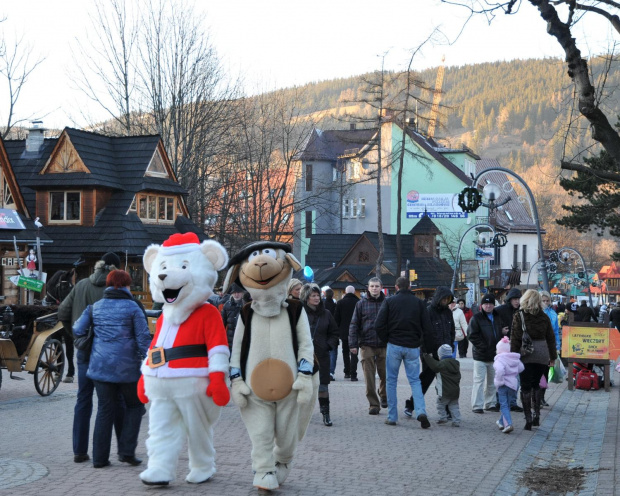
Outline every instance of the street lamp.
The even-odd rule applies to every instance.
[[[590,307],[593,307],[588,270],[583,257],[579,251],[570,247],[563,247],[555,253],[550,254],[550,260],[556,261],[556,259],[566,265],[570,264],[573,261],[579,260],[583,269],[584,277],[588,292]],[[579,279],[583,278],[578,274]]]
[[[505,246],[506,242],[507,242],[505,234],[501,233],[496,233],[495,229],[492,225],[484,223],[480,223],[472,226],[464,232],[460,239],[451,283],[451,291],[453,294],[456,286],[457,273],[459,265],[461,250],[463,241],[468,233],[474,229],[484,227],[488,229],[493,235],[489,244],[487,244],[489,238],[487,237],[490,232],[483,232],[479,233],[478,238],[480,245],[484,247],[489,246],[498,247]]]
[[[477,174],[473,179],[470,187],[464,188],[458,197],[458,204],[464,212],[474,213],[481,205],[489,208],[491,214],[496,209],[510,200],[510,197],[498,203],[498,200],[502,192],[508,192],[514,190],[509,179],[501,187],[490,182],[484,186],[483,193],[488,202],[487,204],[483,203],[481,194],[479,190],[478,183],[482,177],[490,173],[499,172],[503,173],[516,179],[519,183],[527,192],[527,197],[518,197],[519,203],[529,202],[534,223],[536,228],[543,286],[544,291],[549,291],[549,284],[547,270],[547,265],[544,256],[541,231],[537,207],[535,201],[532,191],[524,180],[512,170],[497,166],[498,167],[488,167]]]

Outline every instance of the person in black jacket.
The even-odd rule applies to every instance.
[[[596,322],[596,318],[593,309],[588,306],[586,301],[582,300],[580,305],[575,313],[575,321],[580,322],[592,322],[592,321]]]
[[[386,362],[387,382],[388,417],[385,423],[389,425],[396,425],[398,419],[396,386],[401,362],[403,362],[414,400],[417,419],[424,429],[431,427],[425,409],[425,403],[420,378],[420,348],[425,346],[425,338],[432,333],[432,327],[427,308],[423,301],[417,298],[409,289],[409,281],[403,277],[399,277],[395,284],[398,293],[384,301],[375,320],[375,328],[380,339],[387,344]]]
[[[307,314],[314,347],[314,351],[319,363],[319,374],[320,382],[318,396],[320,411],[323,416],[323,421],[325,426],[333,426],[332,422],[330,418],[330,404],[328,387],[330,382],[330,377],[329,370],[330,360],[329,351],[337,346],[338,342],[338,328],[331,313],[325,309],[321,296],[321,291],[318,285],[314,284],[305,284],[301,290],[300,299],[304,305]]]
[[[357,369],[358,359],[357,355],[350,352],[349,341],[349,327],[356,305],[360,300],[355,294],[355,288],[350,285],[345,288],[345,294],[342,299],[337,302],[334,317],[339,328],[340,338],[342,345],[342,354],[343,358],[345,379],[350,378],[351,381],[358,381],[357,374]]]
[[[510,333],[515,312],[518,312],[520,303],[519,302],[522,295],[521,291],[517,288],[511,288],[506,295],[504,304],[496,307],[495,309],[502,321],[503,334],[508,336],[510,339]]]
[[[455,340],[455,327],[452,310],[448,307],[454,299],[453,295],[449,288],[445,286],[438,286],[428,308],[428,310],[433,332],[425,340],[425,345],[434,359],[439,360],[438,354],[437,350],[444,344],[448,345],[453,349]],[[422,388],[422,393],[425,394],[435,378],[436,374],[425,360],[423,362],[420,377]],[[404,414],[411,418],[415,405],[412,397],[405,402]]]
[[[495,299],[493,295],[487,294],[482,298],[481,305],[482,311],[474,315],[468,326],[468,337],[473,346],[473,355],[474,363],[472,395],[472,409],[474,413],[484,413],[483,409],[494,411],[499,411],[496,402],[496,391],[494,383],[494,369],[493,365],[496,352],[496,346],[503,336],[502,328],[504,324],[495,307]]]
[[[617,305],[612,303],[610,306],[611,310],[610,311],[610,326],[616,327],[616,328],[620,330],[620,309]]]
[[[225,326],[228,340],[229,349],[232,351],[232,345],[237,322],[241,310],[245,302],[243,298],[244,294],[244,290],[240,286],[235,283],[233,283],[231,287],[231,293],[223,307],[222,312],[222,319]]]

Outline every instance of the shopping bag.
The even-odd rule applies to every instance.
[[[566,370],[559,357],[555,361],[554,366],[550,368],[548,376],[548,382],[553,383],[559,384],[563,382],[565,378],[566,374]]]
[[[546,389],[548,388],[548,384],[547,379],[543,374],[539,382],[539,387],[542,389]],[[551,370],[550,371],[551,373]]]

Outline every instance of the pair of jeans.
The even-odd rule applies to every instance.
[[[387,389],[388,411],[388,420],[396,422],[398,420],[397,403],[397,383],[401,362],[404,364],[405,372],[410,385],[415,406],[416,417],[426,414],[424,396],[422,392],[422,387],[420,379],[420,348],[408,348],[388,343],[386,357]]]
[[[502,422],[505,427],[512,425],[511,413],[510,412],[510,406],[516,401],[517,391],[505,385],[501,385],[497,390],[498,395],[499,399],[500,409],[500,422]]]
[[[495,407],[496,403],[496,389],[494,383],[495,372],[493,366],[493,362],[486,362],[474,360],[473,379],[472,394],[471,401],[473,410]]]
[[[330,374],[334,375],[335,373],[337,361],[338,351],[338,347],[336,346],[335,348],[329,351],[330,361]]]
[[[360,356],[366,387],[366,396],[369,402],[369,408],[380,408],[380,400],[386,399],[386,347],[378,347],[362,346],[359,350]],[[376,385],[375,374],[379,375],[379,389],[377,392]]]
[[[93,403],[94,383],[91,379],[87,377],[87,373],[89,362],[81,360],[78,353],[77,369],[78,375],[78,387],[76,404],[74,409],[73,430],[73,451],[75,455],[81,455],[88,454],[88,450],[90,433],[90,421],[92,413]],[[120,408],[118,408],[114,419],[114,426],[117,438],[120,438],[124,414],[124,407],[122,403]]]
[[[448,421],[448,411],[452,417],[452,422],[455,424],[460,424],[461,418],[459,406],[459,402],[458,398],[453,399],[449,399],[438,396],[437,399],[437,410],[440,420]]]
[[[137,382],[125,383],[115,383],[99,381],[93,381],[96,389],[98,401],[98,407],[93,438],[93,464],[105,464],[109,459],[112,430],[117,410],[122,407],[119,396],[124,400],[125,408],[122,430],[118,439],[118,456],[134,456],[138,438],[142,417],[145,412],[145,408],[137,396]]]

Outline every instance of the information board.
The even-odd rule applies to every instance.
[[[610,360],[610,329],[606,327],[590,327],[564,326],[562,329],[562,357],[577,360],[597,359],[606,360]]]

